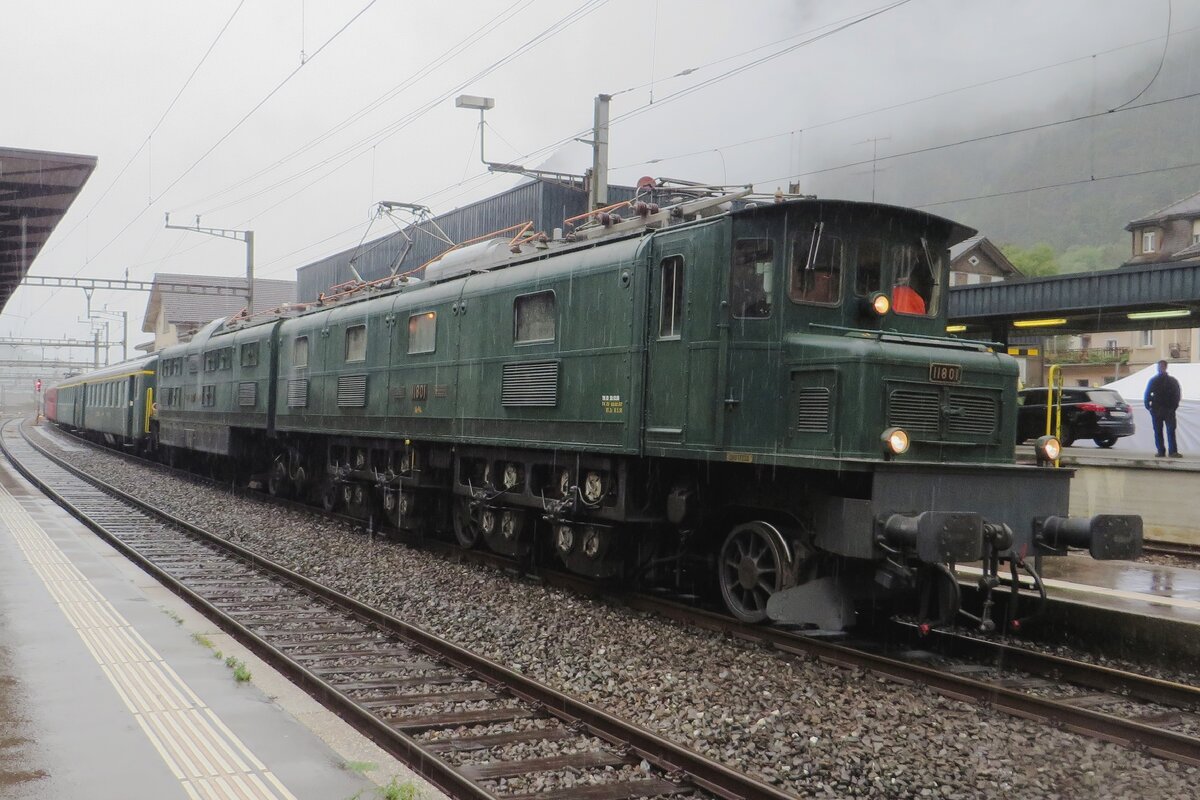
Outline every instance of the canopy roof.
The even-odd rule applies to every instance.
[[[97,161],[96,157],[18,149],[0,148],[0,311],[4,307],[48,239],[75,199],[95,168]]]

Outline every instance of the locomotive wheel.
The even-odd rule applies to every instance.
[[[274,462],[268,478],[267,485],[268,491],[271,496],[278,497],[287,497],[290,493],[291,481],[289,477],[286,463],[281,460]]]
[[[477,545],[481,536],[479,515],[470,498],[458,496],[454,501],[453,524],[455,535],[459,545],[465,549],[471,549]]]
[[[718,575],[722,597],[729,612],[743,622],[756,623],[764,621],[767,616],[767,601],[771,595],[782,589],[789,560],[783,539],[774,527],[764,522],[756,521],[736,526],[727,537],[721,549],[718,564]]]
[[[328,513],[334,512],[338,507],[340,499],[340,487],[335,484],[331,481],[327,481],[322,486],[319,493],[322,508]]]

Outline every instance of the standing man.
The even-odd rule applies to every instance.
[[[1170,457],[1181,457],[1176,440],[1176,413],[1181,397],[1181,389],[1178,381],[1167,373],[1168,361],[1160,360],[1157,365],[1157,373],[1148,383],[1144,397],[1144,406],[1150,412],[1154,429],[1156,457],[1164,457],[1169,453]],[[1166,430],[1167,447],[1164,448],[1163,426]]]

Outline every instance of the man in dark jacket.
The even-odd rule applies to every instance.
[[[1181,397],[1181,389],[1178,381],[1167,373],[1168,361],[1160,360],[1157,365],[1158,372],[1148,383],[1144,397],[1144,406],[1150,412],[1153,424],[1157,457],[1165,457],[1168,453],[1172,457],[1181,457],[1176,440],[1176,413]],[[1164,426],[1166,430],[1167,447],[1165,449],[1163,432]]]

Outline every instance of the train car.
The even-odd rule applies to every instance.
[[[451,254],[429,268],[425,282],[375,296],[369,292],[279,322],[274,331],[277,364],[274,412],[256,443],[233,450],[259,456],[271,490],[306,496],[362,516],[385,515],[400,527],[451,527],[461,545],[554,562],[580,574],[689,582],[711,575],[729,611],[743,619],[783,618],[830,627],[846,624],[863,605],[932,585],[947,599],[938,618],[958,610],[950,563],[983,560],[991,582],[1002,563],[1034,573],[1032,559],[1083,546],[1096,557],[1131,557],[1140,550],[1141,520],[1135,516],[1067,517],[1069,471],[1014,465],[1016,364],[993,345],[946,336],[947,249],[972,231],[924,212],[875,204],[817,200],[759,204],[731,211],[719,196],[585,229],[574,242],[493,240]]]
[[[712,593],[740,620],[776,619],[828,628],[846,627],[863,610],[926,596],[938,600],[915,611],[944,622],[961,612],[953,563],[980,561],[989,592],[1003,567],[1025,571],[1039,584],[1036,560],[1083,547],[1095,558],[1130,558],[1141,550],[1141,519],[1133,515],[1068,516],[1070,471],[1014,464],[1017,364],[994,345],[945,335],[948,248],[974,231],[924,212],[878,204],[810,199],[746,203],[746,193],[686,196],[667,208],[637,200],[627,221],[604,211],[567,238],[492,239],[452,251],[427,267],[424,280],[368,285],[302,309],[212,322],[187,343],[161,351],[158,414],[151,429],[165,453],[224,468],[277,494],[301,497],[360,517],[454,537],[460,543],[591,576]],[[87,404],[99,386],[60,386],[59,416],[68,402],[73,425],[108,431],[121,421]],[[1040,462],[1053,460],[1058,443],[1047,437],[1036,444]]]
[[[211,464],[221,459],[231,464],[247,464],[255,458],[252,447],[259,446],[267,431],[273,402],[274,347],[273,332],[281,320],[270,317],[248,325],[219,320],[204,326],[189,342],[165,348],[159,354],[161,358],[158,425],[159,444],[175,459],[187,454],[204,454],[202,459]]]
[[[45,391],[42,407],[43,416],[48,420],[53,422],[57,422],[57,387],[51,386]]]
[[[47,409],[47,417],[62,425],[75,429],[109,445],[140,451],[152,451],[156,438],[155,399],[158,356],[146,356],[129,360],[68,379],[47,391],[54,394],[53,417]]]

